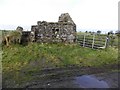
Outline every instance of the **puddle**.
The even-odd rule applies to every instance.
[[[74,77],[66,79],[55,81],[48,83],[42,87],[53,88],[109,88],[108,84],[104,81],[102,79],[101,81],[97,79],[98,78],[93,75],[81,75],[83,76],[75,77]],[[38,86],[36,87],[40,87],[42,86]]]
[[[58,79],[52,79],[48,82],[49,81],[46,81],[40,84],[37,84],[29,87],[34,88],[42,88],[40,87],[45,88],[114,88],[118,87],[118,74],[116,73],[110,73],[112,74],[108,74],[94,75],[85,75],[74,77],[65,77]]]
[[[98,80],[97,77],[96,77],[93,75],[82,75],[84,76],[75,77],[75,80],[72,82],[74,83],[80,87],[81,88],[109,88],[108,84],[104,81],[102,80]]]

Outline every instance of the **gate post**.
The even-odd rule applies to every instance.
[[[83,48],[85,45],[85,34],[84,36],[83,43]]]
[[[94,44],[95,40],[94,42],[95,37],[95,34],[93,34],[93,38],[92,47],[93,50]]]

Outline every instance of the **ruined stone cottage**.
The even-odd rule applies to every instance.
[[[38,20],[37,25],[32,25],[31,28],[31,32],[30,37],[32,42],[44,42],[42,43],[47,42],[65,42],[72,43],[76,41],[76,25],[73,21],[69,14],[67,13],[63,13],[65,14],[61,14],[59,17],[58,22],[53,22],[39,21]]]

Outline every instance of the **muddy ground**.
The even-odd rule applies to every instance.
[[[77,77],[79,77],[83,75],[94,75],[100,82],[101,80],[106,82],[107,83],[109,87],[107,88],[118,88],[118,81],[120,81],[118,77],[120,73],[119,73],[117,69],[118,69],[118,66],[116,65],[105,65],[107,66],[98,67],[100,68],[94,67],[82,67],[74,66],[70,66],[63,68],[58,68],[52,69],[54,68],[49,68],[41,70],[40,69],[40,74],[39,72],[35,73],[33,73],[31,74],[31,78],[34,78],[31,81],[20,84],[21,85],[15,84],[11,84],[13,80],[9,81],[4,79],[3,86],[1,87],[6,88],[84,88],[79,85],[72,82],[75,81],[76,76]],[[83,87],[86,88],[88,87]],[[4,75],[3,76],[4,78]]]
[[[94,75],[96,74],[92,75],[86,75],[78,76],[66,77],[58,79],[52,79],[49,81],[45,81],[41,83],[41,82],[34,83],[26,87],[29,88],[118,88],[118,83],[119,79],[118,78],[118,74],[120,74],[120,73],[114,72],[111,73],[102,73],[102,75]],[[96,80],[96,81],[94,80],[95,78]],[[89,81],[86,81],[87,80]],[[92,81],[93,80],[95,81]]]
[[[44,69],[40,75],[39,73],[32,76],[36,78],[35,80],[30,83],[30,82],[26,84],[27,85],[22,87],[29,88],[82,88],[81,86],[75,83],[73,83],[75,80],[75,78],[83,75],[93,75],[100,81],[105,81],[108,85],[109,87],[108,88],[118,88],[118,81],[120,81],[118,77],[119,74],[118,71],[114,71],[117,67],[118,66],[111,65],[111,66],[110,65],[108,69],[107,66],[102,67],[104,68],[87,67],[80,68],[75,66],[69,66],[68,68],[64,68],[48,69]],[[111,68],[113,69],[113,71],[109,70]],[[85,88],[87,88],[86,86]],[[108,87],[104,87],[106,88]],[[89,82],[88,83],[89,85]]]

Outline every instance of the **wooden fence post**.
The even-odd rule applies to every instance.
[[[94,44],[95,40],[94,42],[95,37],[95,33],[93,36],[92,48],[93,50]]]

